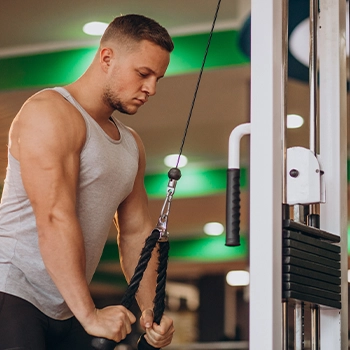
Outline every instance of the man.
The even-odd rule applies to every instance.
[[[138,135],[110,115],[115,111],[132,115],[156,93],[156,83],[163,77],[168,66],[173,44],[168,32],[153,20],[139,15],[119,16],[109,25],[101,39],[99,50],[89,68],[78,80],[63,88],[47,89],[32,96],[23,106],[11,125],[9,136],[9,161],[0,210],[0,349],[63,350],[91,349],[91,336],[108,338],[118,342],[126,337],[136,319],[130,311],[120,305],[96,309],[90,294],[88,286],[99,261],[114,214],[118,228],[118,242],[123,270],[127,279],[131,278],[145,240],[153,228],[147,208],[147,198],[143,183],[145,168],[145,155],[142,143]],[[155,291],[156,259],[152,258],[136,297],[142,313],[141,324],[145,329],[147,342],[156,348],[164,347],[171,342],[174,329],[172,320],[164,315],[159,326],[153,322],[153,299]]]

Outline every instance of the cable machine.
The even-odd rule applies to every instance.
[[[309,73],[310,95],[310,127],[309,148],[297,147],[288,148],[286,134],[287,100],[288,0],[251,0],[251,123],[238,126],[230,136],[227,199],[227,245],[239,245],[239,167],[239,157],[233,149],[239,147],[240,137],[251,134],[250,198],[250,350],[305,350],[327,350],[348,349],[348,330],[347,301],[348,297],[347,266],[347,187],[346,166],[347,162],[346,121],[346,58],[345,25],[346,0],[310,0],[310,48]]]
[[[251,134],[250,197],[250,332],[249,342],[250,350],[321,350],[347,350],[348,344],[347,293],[347,183],[346,168],[347,154],[346,131],[346,57],[345,26],[346,0],[310,0],[310,58],[309,63],[310,103],[310,128],[309,149],[298,147],[287,148],[286,128],[287,100],[288,0],[252,0],[251,44],[251,123],[243,124],[234,129],[229,139],[229,166],[227,178],[227,199],[226,246],[239,246],[239,204],[240,200],[239,179],[239,145],[241,137]],[[160,255],[155,306],[158,324],[164,309],[164,296],[168,248],[167,235],[167,220],[176,182],[182,176],[177,166],[169,171],[169,182],[167,195],[158,224],[146,242],[137,267],[122,303],[128,308],[131,304],[156,241],[166,242]],[[211,38],[220,4],[219,0],[180,150],[179,159],[181,154]],[[102,350],[113,349],[117,343],[103,338],[94,338],[93,347]],[[142,336],[138,349],[154,349]],[[307,318],[310,324],[306,327]]]

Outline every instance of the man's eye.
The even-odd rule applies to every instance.
[[[139,75],[143,77],[146,77],[147,75],[147,73],[145,73],[139,72]]]

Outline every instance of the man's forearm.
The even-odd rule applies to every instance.
[[[157,274],[158,260],[158,256],[157,249],[155,249],[149,262],[140,285],[138,293],[136,295],[136,299],[141,311],[143,311],[148,308],[150,308],[153,310],[154,305],[153,301],[155,296],[156,286]]]
[[[68,306],[76,317],[82,323],[86,322],[90,315],[94,311],[95,306],[92,300],[86,279],[85,268],[85,252],[83,239],[80,227],[77,221],[73,220],[68,220],[64,222],[55,222],[50,225],[42,226],[38,225],[40,251],[46,268],[48,272]]]
[[[144,241],[140,235],[135,235],[135,237],[119,237],[118,241],[120,254],[120,260],[123,271],[126,278],[129,283],[134,273],[136,267],[139,260],[141,251],[144,245]],[[136,299],[141,311],[149,308],[153,309],[153,300],[155,295],[158,261],[158,253],[156,248],[155,248],[146,270],[141,281],[139,289],[136,295]]]

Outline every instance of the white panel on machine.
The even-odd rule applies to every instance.
[[[302,204],[307,204],[324,202],[325,198],[324,191],[324,185],[322,179],[322,173],[320,164],[317,158],[311,150],[301,147],[292,147],[287,149],[287,202],[289,205]]]

